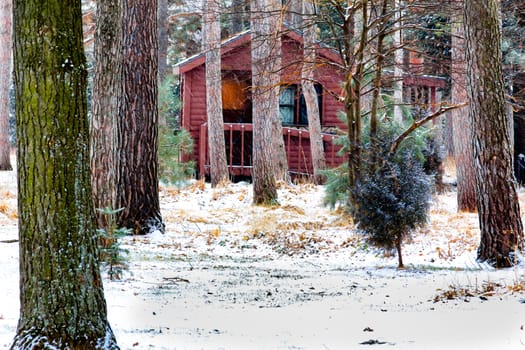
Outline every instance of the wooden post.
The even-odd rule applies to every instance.
[[[205,166],[207,155],[207,123],[203,123],[200,127],[199,144],[199,176],[204,178],[205,174]]]

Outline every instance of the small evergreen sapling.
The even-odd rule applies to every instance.
[[[359,228],[373,245],[389,249],[396,248],[398,256],[398,267],[403,269],[402,248],[402,243],[415,228],[426,223],[429,204],[429,196],[431,185],[429,176],[424,173],[421,163],[409,152],[404,152],[394,160],[386,161],[383,166],[376,171],[370,172],[352,191],[353,202],[351,208],[352,215]]]
[[[364,129],[361,150],[362,158],[359,179],[354,187],[350,187],[348,177],[348,164],[344,164],[337,168],[326,171],[326,194],[324,200],[325,205],[333,208],[340,204],[347,207],[354,222],[372,245],[388,249],[397,249],[400,269],[403,266],[401,247],[403,242],[415,228],[425,224],[428,217],[429,199],[433,183],[434,169],[424,169],[423,164],[435,150],[431,148],[432,136],[431,130],[424,127],[414,130],[410,136],[404,139],[395,153],[390,155],[391,142],[408,126],[385,122],[380,125],[373,141],[368,129]],[[346,138],[342,138],[342,152],[348,152]],[[412,119],[408,119],[404,122],[409,125]]]
[[[124,255],[128,252],[120,246],[119,239],[132,233],[132,230],[128,228],[118,228],[116,224],[116,214],[124,209],[123,208],[115,210],[107,207],[103,209],[97,209],[98,211],[107,216],[106,227],[97,229],[99,237],[100,260],[108,267],[108,274],[111,280],[117,279],[121,279],[123,270],[126,268],[126,259]]]

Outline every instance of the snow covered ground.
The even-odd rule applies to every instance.
[[[161,206],[167,229],[164,235],[157,233],[144,237],[127,237],[120,242],[128,252],[128,268],[120,281],[105,280],[109,319],[122,349],[368,349],[525,349],[525,293],[522,287],[525,280],[525,266],[502,270],[494,270],[475,261],[475,252],[479,239],[476,214],[456,214],[454,192],[434,197],[429,225],[415,234],[413,240],[404,245],[405,270],[397,270],[397,258],[370,247],[354,232],[348,219],[322,206],[323,188],[310,185],[284,186],[279,190],[280,207],[253,207],[250,184],[240,183],[213,191],[207,184],[196,182],[184,189],[161,187]],[[18,317],[18,257],[16,214],[16,182],[13,172],[1,172],[0,178],[0,349],[8,348],[14,334]]]

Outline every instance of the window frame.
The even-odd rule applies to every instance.
[[[290,84],[282,87],[279,96],[279,105],[281,124],[284,126],[308,126],[307,110],[304,96],[302,92],[302,86],[299,84]],[[320,119],[322,122],[323,114],[323,89],[321,84],[317,83],[314,85],[317,93],[319,107]],[[293,108],[293,118],[292,122],[285,122],[281,111],[283,107],[288,109],[289,108]],[[293,90],[293,103],[283,103],[282,98],[283,91],[287,90]]]

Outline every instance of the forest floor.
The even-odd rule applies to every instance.
[[[183,188],[161,186],[161,207],[167,233],[123,238],[120,243],[127,252],[127,266],[120,280],[109,280],[106,269],[105,288],[109,319],[122,349],[369,349],[504,349],[525,349],[525,265],[498,271],[475,261],[479,239],[477,214],[456,213],[455,191],[434,196],[428,225],[414,233],[412,240],[404,245],[405,270],[397,270],[397,257],[369,246],[355,230],[349,218],[322,205],[324,188],[309,184],[280,186],[278,207],[258,207],[252,205],[251,185],[244,183],[232,184],[219,189],[211,189],[208,184],[196,181]],[[19,310],[16,193],[16,175],[12,172],[0,172],[0,349],[7,349],[15,333]],[[521,189],[522,211],[525,206],[525,193]]]

